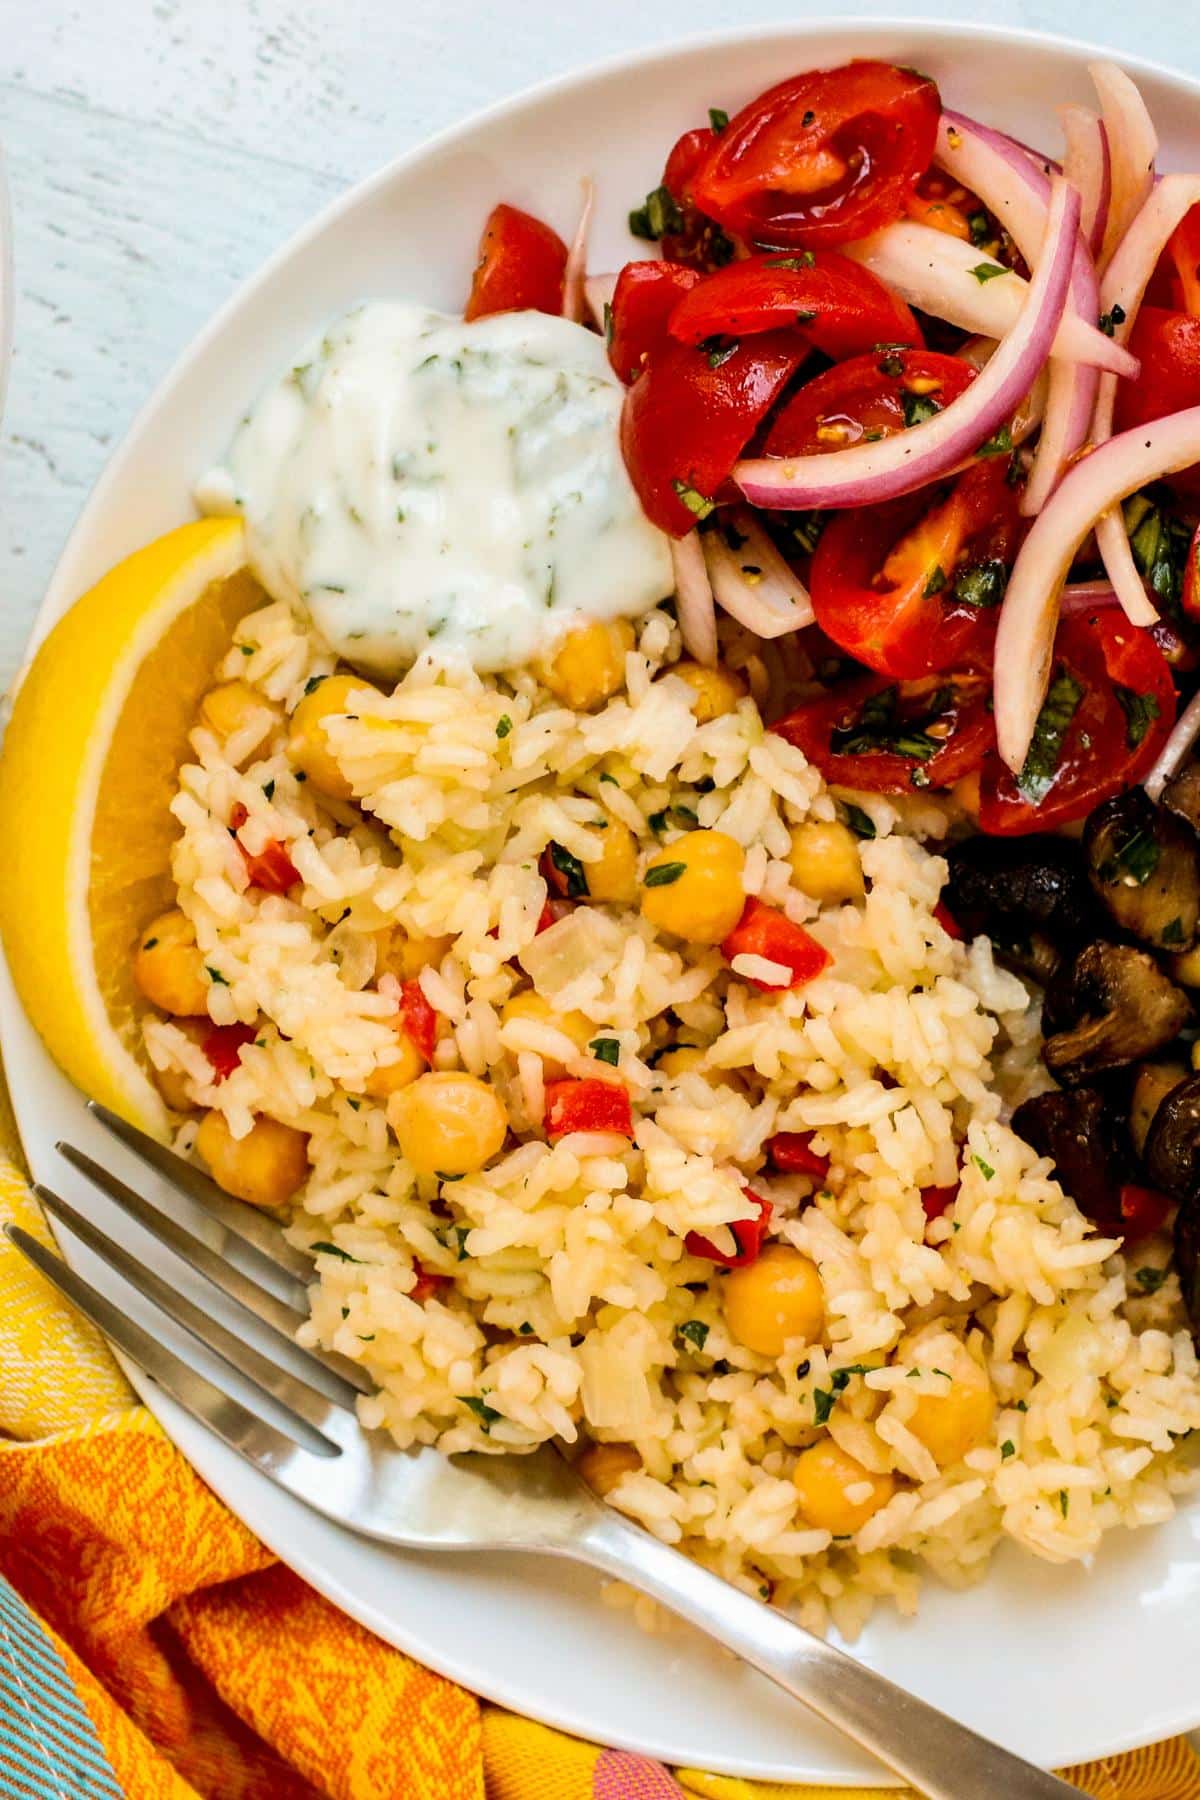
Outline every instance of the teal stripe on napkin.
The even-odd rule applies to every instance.
[[[89,1718],[54,1647],[14,1590],[0,1577],[0,1796],[14,1800],[123,1800],[122,1793]]]

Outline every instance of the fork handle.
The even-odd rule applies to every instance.
[[[1080,1790],[1025,1761],[893,1685],[883,1676],[727,1583],[609,1509],[593,1522],[575,1548],[582,1559],[643,1591],[720,1642],[878,1758],[931,1800],[1080,1800]]]

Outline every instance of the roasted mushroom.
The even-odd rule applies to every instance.
[[[1186,994],[1167,977],[1149,953],[1132,946],[1100,941],[1087,945],[1059,974],[1047,996],[1045,1021],[1052,1034],[1045,1041],[1043,1055],[1047,1068],[1063,1086],[1078,1087],[1106,1071],[1147,1059],[1172,1041],[1192,1014]]]
[[[1149,1180],[1157,1188],[1183,1202],[1200,1201],[1200,1074],[1196,1074],[1176,1086],[1160,1103],[1155,1112],[1145,1143],[1143,1159]]]
[[[1059,967],[1063,949],[1099,932],[1103,917],[1091,894],[1078,845],[1050,837],[1011,839],[977,836],[951,846],[946,853],[950,872],[944,896],[948,908],[967,936],[985,933],[993,940],[998,956],[1017,971],[1045,984]]]
[[[1118,926],[1149,947],[1166,951],[1188,950],[1195,943],[1200,916],[1200,846],[1191,828],[1155,806],[1139,786],[1096,807],[1088,819],[1084,837],[1084,850],[1091,887]]]
[[[1161,794],[1161,806],[1190,825],[1193,831],[1200,832],[1200,758],[1186,763],[1164,787]]]
[[[1142,1156],[1154,1117],[1166,1096],[1188,1078],[1188,1070],[1181,1061],[1146,1062],[1138,1069],[1132,1091],[1130,1106],[1130,1135],[1133,1147],[1138,1156]]]
[[[1135,1178],[1120,1116],[1109,1096],[1094,1088],[1078,1088],[1072,1091],[1049,1092],[1026,1101],[1014,1113],[1011,1126],[1039,1152],[1054,1161],[1059,1182],[1084,1214],[1104,1230],[1122,1230],[1121,1187]]]

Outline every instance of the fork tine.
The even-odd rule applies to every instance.
[[[4,1235],[71,1303],[189,1414],[205,1423],[232,1448],[268,1473],[281,1476],[301,1458],[303,1467],[320,1468],[341,1454],[340,1447],[318,1438],[327,1448],[320,1453],[294,1443],[284,1432],[262,1420],[169,1350],[20,1226],[5,1223]]]
[[[284,1370],[168,1284],[151,1269],[143,1265],[61,1197],[43,1186],[36,1191],[43,1206],[113,1269],[237,1373],[244,1376],[319,1432],[329,1419],[331,1402],[301,1379]],[[342,1404],[353,1412],[354,1392],[347,1386]]]
[[[226,1262],[177,1221],[150,1204],[102,1166],[64,1142],[58,1146],[62,1155],[114,1202],[230,1299],[242,1304],[273,1332],[284,1339],[294,1354],[305,1359],[312,1380],[328,1397],[342,1403],[344,1382],[365,1395],[375,1390],[364,1369],[336,1353],[304,1348],[295,1343],[295,1335],[308,1313],[290,1307],[257,1285],[246,1273]],[[329,1388],[329,1375],[339,1377],[339,1387]]]
[[[312,1279],[311,1258],[288,1241],[280,1225],[259,1210],[229,1197],[208,1175],[94,1100],[88,1102],[88,1110],[121,1142],[169,1182],[183,1191],[222,1225],[272,1263],[303,1284]]]

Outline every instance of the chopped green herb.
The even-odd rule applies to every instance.
[[[877,366],[878,372],[890,379],[897,379],[904,375],[905,366],[902,356],[889,351],[880,361]],[[918,396],[906,394],[901,397],[903,402],[907,397],[916,400]],[[906,423],[909,422],[906,414]]]
[[[1119,827],[1115,834],[1113,853],[1102,863],[1097,872],[1102,880],[1110,884],[1122,883],[1134,886],[1143,886],[1157,868],[1162,853],[1152,831],[1138,827],[1122,833]]]
[[[1166,1280],[1168,1272],[1165,1268],[1158,1268],[1147,1265],[1137,1270],[1134,1278],[1137,1284],[1145,1294],[1152,1295],[1160,1289]]]
[[[684,219],[677,202],[665,186],[660,186],[647,195],[644,205],[632,210],[627,218],[631,235],[651,241],[660,239],[663,235],[678,233],[683,229]]]
[[[703,519],[711,513],[715,503],[692,486],[679,479],[675,479],[672,483],[673,489],[684,507],[698,519]]]
[[[1160,714],[1159,701],[1153,693],[1141,694],[1119,684],[1114,684],[1116,697],[1126,717],[1126,734],[1127,744],[1130,749],[1136,749],[1143,741],[1152,723]]]
[[[928,576],[923,591],[923,597],[932,597],[944,590],[947,585],[947,577],[941,565],[935,564]]]
[[[330,1241],[318,1241],[309,1246],[310,1252],[315,1255],[324,1254],[333,1256],[343,1261],[358,1264],[360,1260]]]
[[[670,808],[664,808],[648,816],[648,823],[655,834],[660,835],[667,827]]]
[[[990,1180],[994,1178],[995,1173],[995,1169],[989,1164],[978,1154],[973,1154],[973,1161],[983,1176],[985,1180]]]
[[[461,1262],[468,1259],[468,1252],[466,1248],[466,1241],[472,1228],[459,1225],[455,1225],[452,1229],[452,1234],[456,1241],[456,1259]]]
[[[1148,582],[1156,597],[1171,607],[1176,607],[1181,597],[1191,537],[1188,527],[1140,494],[1135,494],[1124,503],[1123,516],[1135,565]]]
[[[738,340],[719,334],[703,340],[699,346],[705,353],[710,367],[715,369],[721,366],[735,354],[739,347]],[[685,504],[691,504],[685,500]]]
[[[608,1037],[601,1037],[592,1041],[589,1047],[598,1060],[614,1067],[618,1065],[620,1056],[620,1047],[618,1039]]]
[[[318,688],[328,677],[324,675],[314,675],[307,680],[303,690],[303,695],[308,696]]]
[[[565,880],[567,898],[587,897],[590,891],[584,866],[580,860],[556,842],[549,844],[549,857],[554,868]]]
[[[827,515],[821,511],[811,510],[785,516],[786,528],[799,550],[804,554],[810,555],[814,553],[827,521]]]
[[[996,607],[1002,599],[1007,585],[1008,569],[1004,561],[998,558],[990,558],[966,567],[957,574],[954,584],[954,596],[957,601],[981,609]]]
[[[274,779],[272,779],[263,784],[262,789],[265,797],[270,801],[273,799],[276,785]]]
[[[1125,309],[1118,304],[1114,304],[1113,308],[1108,312],[1101,315],[1098,322],[1101,332],[1110,337],[1114,336],[1116,327],[1124,323],[1127,315]]]
[[[709,108],[709,119],[712,130],[718,135],[729,125],[729,114],[722,108]]]
[[[495,734],[497,738],[502,740],[510,734],[513,728],[513,723],[509,715],[503,714],[495,726]]]
[[[942,408],[932,395],[911,393],[908,389],[901,392],[901,407],[906,427],[913,427],[934,417]]]
[[[810,250],[804,250],[793,254],[771,257],[765,260],[763,266],[769,268],[778,268],[790,270],[795,270],[811,268],[815,265],[815,253]]]
[[[227,979],[217,970],[210,966],[206,965],[206,972],[214,985],[225,986],[229,985]]]
[[[1000,1447],[1002,1461],[1006,1460],[1016,1454],[1016,1449],[1012,1440],[1006,1440]]]
[[[1028,1411],[1028,1403],[1023,1399],[1019,1399],[1013,1403],[1014,1410],[1024,1413]]]
[[[238,647],[243,656],[252,656],[254,653],[254,646],[241,643]]]
[[[710,1328],[706,1323],[696,1319],[692,1319],[682,1323],[677,1329],[676,1336],[691,1344],[697,1350],[703,1350]]]
[[[1009,272],[1004,266],[993,262],[982,262],[972,267],[969,273],[982,285]]]
[[[986,211],[980,208],[967,215],[967,222],[972,244],[979,247],[987,243],[992,235],[992,227]]]
[[[618,785],[616,778],[617,777],[606,771],[600,774],[599,780],[604,783],[609,783],[614,785]]]
[[[646,871],[644,882],[647,887],[655,887],[674,884],[686,871],[686,862],[673,862],[653,866]]]
[[[1027,800],[1037,806],[1053,786],[1067,733],[1083,695],[1083,687],[1069,670],[1061,668],[1051,683],[1037,719],[1025,762],[1017,779],[1017,787]]]
[[[294,780],[298,783],[304,783],[307,779],[307,775],[305,771],[299,770],[294,773]]]
[[[872,1372],[872,1365],[860,1363],[841,1367],[831,1374],[831,1388],[836,1395],[844,1391],[849,1384],[851,1377]]]
[[[797,327],[804,327],[813,322],[818,316],[817,310],[798,310],[795,315],[794,322]]]
[[[860,708],[857,720],[853,724],[835,729],[831,735],[831,749],[836,754],[867,754],[886,749],[921,762],[929,759],[943,746],[916,725],[896,719],[898,691],[893,685],[868,698]],[[936,695],[932,710],[938,711],[940,697]]]
[[[674,802],[669,809],[670,814],[677,823],[689,829],[694,829],[698,827],[699,822],[697,813],[689,806]]]
[[[476,1413],[480,1420],[484,1432],[489,1434],[492,1424],[503,1416],[498,1410],[491,1407],[482,1399],[472,1396],[456,1396],[460,1402]]]
[[[530,1322],[524,1321],[518,1326],[518,1334],[525,1336],[534,1334],[534,1328]]]
[[[361,1342],[374,1342],[375,1334],[358,1334]]]
[[[1058,1501],[1061,1513],[1064,1519],[1068,1516],[1070,1500],[1069,1493],[1065,1490],[1059,1490],[1058,1495]]]
[[[850,802],[843,802],[843,810],[850,829],[861,839],[874,839],[877,835],[875,824],[863,809]]]
[[[437,1180],[442,1183],[454,1183],[464,1179],[463,1174],[456,1174],[440,1171],[436,1171]]]
[[[145,951],[154,948],[159,943],[159,939],[155,936],[147,939],[143,942],[142,947]]]
[[[816,1389],[813,1394],[815,1423],[819,1426],[826,1424],[830,1416],[837,1397],[833,1391]]]
[[[995,434],[981,445],[975,453],[977,458],[986,458],[1009,454],[1013,448],[1010,425],[1005,424],[998,428]]]

